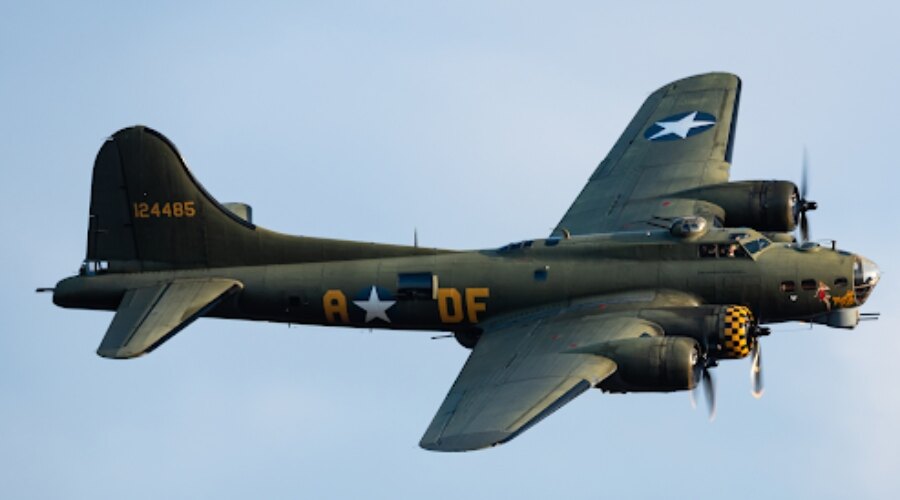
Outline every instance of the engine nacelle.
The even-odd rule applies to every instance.
[[[749,307],[738,305],[712,305],[710,306],[669,308],[659,309],[648,309],[640,312],[640,317],[660,325],[667,336],[680,336],[693,338],[698,342],[703,353],[711,359],[738,359],[748,356],[756,341],[755,332],[758,326]]]
[[[706,186],[680,193],[679,196],[706,201],[722,208],[725,213],[724,225],[728,227],[750,227],[762,232],[791,232],[796,228],[799,215],[799,191],[794,183],[787,181],[739,181]]]
[[[734,305],[725,307],[724,311],[720,311],[719,328],[716,337],[718,344],[714,354],[717,359],[738,359],[746,357],[750,352],[756,340],[753,334],[756,327],[752,312],[745,306]]]
[[[692,389],[696,386],[699,376],[699,345],[695,339],[684,337],[660,336],[618,340],[605,344],[602,354],[616,362],[617,370],[613,375],[598,385],[606,392],[667,392]]]

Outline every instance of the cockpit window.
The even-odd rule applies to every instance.
[[[746,254],[742,247],[736,243],[731,243],[729,244],[725,244],[719,245],[719,257],[726,258],[745,257]]]
[[[760,238],[758,239],[744,242],[743,245],[746,250],[751,254],[755,254],[766,248],[772,244],[768,239],[764,238]]]
[[[725,244],[704,244],[699,246],[699,256],[702,258],[740,258],[747,257],[747,254],[743,248],[737,243],[729,243]]]

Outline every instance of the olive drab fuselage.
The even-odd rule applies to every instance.
[[[682,239],[662,230],[581,237],[528,240],[497,249],[465,252],[434,251],[431,255],[332,262],[235,267],[146,273],[87,274],[66,279],[56,287],[55,301],[62,306],[116,310],[126,290],[178,278],[210,276],[240,280],[244,289],[209,312],[208,316],[294,323],[360,327],[456,331],[470,329],[496,315],[545,305],[628,291],[670,289],[695,296],[698,303],[746,305],[762,323],[818,317],[836,309],[857,307],[853,286],[854,254],[822,247],[772,243],[752,254],[741,245],[763,237],[750,229],[715,229],[698,239]]]

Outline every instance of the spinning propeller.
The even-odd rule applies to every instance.
[[[692,407],[696,408],[697,393],[701,386],[707,403],[707,408],[710,421],[714,421],[716,414],[716,401],[715,382],[710,369],[718,365],[716,361],[705,356],[698,358],[697,366],[700,377],[700,383],[696,384],[690,395]],[[759,337],[768,335],[771,331],[767,328],[756,326],[752,333],[753,345],[750,355],[751,361],[750,377],[751,381],[751,395],[757,399],[761,398],[764,392],[761,359],[761,347]]]
[[[804,147],[801,177],[801,183],[799,195],[800,198],[795,206],[795,217],[800,228],[800,233],[802,242],[809,241],[810,232],[808,215],[805,213],[817,209],[817,202],[807,199],[808,189],[808,168],[809,164],[808,159],[808,153]]]
[[[692,407],[696,410],[697,404],[697,393],[702,389],[707,406],[708,415],[710,421],[714,420],[716,412],[716,405],[715,382],[711,372],[710,368],[717,366],[716,361],[706,356],[699,356],[695,366],[695,380],[699,374],[700,380],[690,392],[690,398]]]
[[[761,367],[761,349],[759,340],[757,339],[752,349],[751,356],[751,368],[750,375],[752,388],[751,393],[754,398],[758,399],[762,397],[764,391]]]

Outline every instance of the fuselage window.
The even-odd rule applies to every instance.
[[[796,286],[794,281],[783,281],[780,286],[780,290],[783,292],[787,293],[791,293],[795,291],[795,286]]]
[[[810,291],[812,291],[817,290],[818,286],[816,280],[810,279],[806,279],[801,282],[801,286],[803,290]]]
[[[533,246],[534,240],[528,240],[524,241],[508,244],[498,249],[498,252],[503,253],[515,250],[519,250],[525,248],[529,248]],[[552,246],[551,244],[547,246]]]
[[[98,274],[106,273],[109,268],[109,262],[107,261],[85,260],[82,264],[78,274],[82,275],[86,275],[90,276]]]
[[[846,278],[835,278],[834,283],[835,287],[846,287],[848,284],[848,279]]]
[[[437,287],[437,276],[427,272],[421,273],[399,273],[398,278],[397,293],[399,298],[410,299],[432,299],[435,295]]]
[[[702,258],[715,258],[717,255],[717,244],[704,244],[699,246],[699,256]]]

